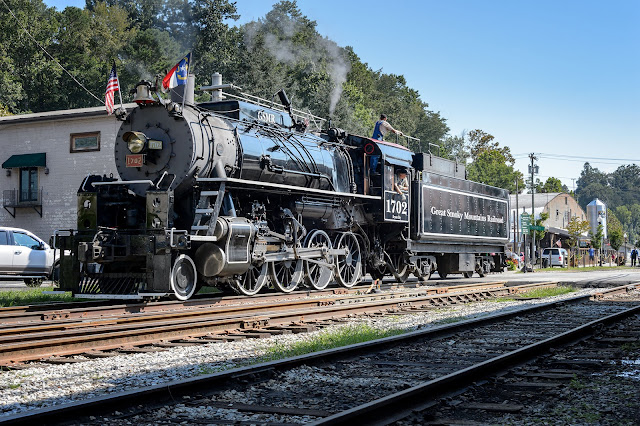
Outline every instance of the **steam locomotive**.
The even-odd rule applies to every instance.
[[[505,190],[466,180],[464,166],[428,153],[415,153],[400,145],[350,134],[330,126],[324,131],[321,119],[294,109],[284,91],[277,92],[281,104],[245,95],[222,94],[223,89],[234,88],[215,74],[212,85],[201,89],[212,92],[211,102],[194,103],[193,78],[168,100],[162,100],[151,83],[143,80],[135,88],[136,109],[116,112],[122,122],[113,151],[119,177],[94,175],[84,179],[78,191],[78,229],[57,237],[62,256],[59,288],[87,297],[139,298],[169,295],[186,301],[204,285],[252,296],[265,287],[288,293],[301,286],[321,291],[334,281],[347,288],[357,285],[368,272],[374,279],[390,275],[403,282],[412,274],[425,281],[436,270],[442,279],[451,273],[478,274],[503,271],[508,233],[508,194]],[[403,192],[393,185],[399,169],[409,172],[409,188]]]

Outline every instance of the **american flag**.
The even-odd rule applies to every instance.
[[[116,69],[115,62],[114,62],[110,73],[109,78],[106,89],[105,102],[106,110],[109,115],[113,113],[114,109],[114,93],[120,90],[119,85]]]

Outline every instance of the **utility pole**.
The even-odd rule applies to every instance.
[[[531,210],[532,208],[531,217],[531,225],[534,226],[535,222],[535,187],[534,176],[538,171],[538,166],[534,165],[534,161],[538,159],[533,152],[529,156],[531,163],[529,168],[531,183],[531,191],[532,203]],[[531,248],[530,257],[532,268],[535,262],[535,229],[531,234]]]
[[[514,220],[515,224],[514,247],[518,257],[519,260],[520,258],[520,248],[518,230],[519,232],[519,220],[520,214],[519,210],[518,195],[519,192],[518,187],[518,180],[517,176],[515,180],[516,190],[516,217]]]

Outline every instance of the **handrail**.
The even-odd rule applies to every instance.
[[[131,184],[147,184],[155,188],[155,184],[150,180],[132,180],[130,181],[122,181],[100,182],[93,182],[91,186],[110,185]]]

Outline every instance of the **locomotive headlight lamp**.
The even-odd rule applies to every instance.
[[[123,134],[123,139],[127,144],[128,148],[131,153],[136,154],[140,153],[146,146],[147,138],[145,134],[140,132],[130,131]]]

